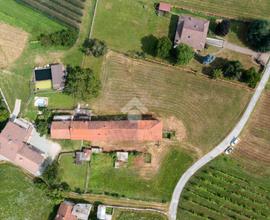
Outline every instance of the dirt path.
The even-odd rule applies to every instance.
[[[106,204],[106,205],[115,206],[127,207],[131,208],[150,209],[155,210],[161,212],[165,214],[167,214],[168,210],[168,203],[146,202],[148,201],[135,200],[124,198],[116,198],[104,195],[86,194],[79,194],[71,192],[65,194],[65,197],[68,197],[74,199],[83,199],[92,203],[97,202],[97,201]]]

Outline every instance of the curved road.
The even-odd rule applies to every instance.
[[[176,220],[178,205],[180,198],[180,196],[183,190],[185,185],[194,173],[210,161],[219,155],[223,153],[230,144],[233,138],[238,137],[246,124],[258,101],[269,79],[270,75],[270,61],[268,61],[263,75],[257,87],[255,92],[252,97],[241,119],[234,128],[224,140],[211,151],[204,156],[196,162],[182,175],[175,188],[172,197],[169,209],[169,220]]]

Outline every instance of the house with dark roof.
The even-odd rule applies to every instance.
[[[66,71],[63,65],[61,64],[53,64],[43,67],[36,67],[34,70],[34,77],[35,89],[38,90],[53,89],[57,90],[61,90],[64,88],[66,76]]]
[[[209,21],[204,19],[188,16],[179,16],[176,31],[174,42],[175,46],[179,45],[181,43],[186,44],[190,46],[196,50],[200,51],[204,49],[206,41],[206,39],[209,27]]]

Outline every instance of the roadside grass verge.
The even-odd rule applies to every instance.
[[[181,196],[180,205],[178,210],[177,219],[194,219],[213,218],[218,220],[225,219],[267,219],[270,214],[268,205],[270,201],[269,195],[270,191],[270,185],[267,177],[256,177],[252,174],[245,171],[238,161],[221,155],[220,157],[211,162],[191,178],[184,190]],[[219,211],[222,206],[222,212]]]
[[[45,220],[49,219],[49,218],[54,206],[50,200],[46,196],[44,192],[36,187],[28,177],[18,168],[8,164],[0,164],[0,184],[1,188],[0,213],[0,219],[36,219]]]
[[[118,209],[114,209],[113,220],[167,220],[167,217],[161,214],[153,212],[145,211],[134,211]]]
[[[178,179],[185,170],[190,166],[194,159],[185,151],[176,146],[171,146],[171,150],[167,154],[162,161],[161,166],[157,174],[152,178],[148,180],[141,178],[138,174],[135,166],[132,162],[132,158],[129,158],[129,166],[125,168],[115,169],[113,159],[109,154],[97,154],[92,156],[90,172],[89,192],[94,193],[108,194],[120,197],[124,197],[145,200],[164,202],[169,201],[175,185]]]
[[[204,152],[208,151],[226,136],[226,135],[238,120],[246,106],[251,94],[249,90],[237,86],[226,82],[211,80],[201,76],[189,73],[184,70],[148,62],[133,60],[118,54],[110,52],[106,58],[101,77],[103,89],[99,98],[90,104],[94,111],[98,114],[110,115],[121,113],[121,109],[132,99],[137,96],[150,113],[154,112],[156,117],[165,118],[173,116],[177,119],[183,122],[187,135],[187,141],[194,146],[199,148]]]

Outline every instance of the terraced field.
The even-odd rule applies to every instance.
[[[270,215],[269,203],[270,201],[270,186],[267,178],[256,178],[242,170],[238,163],[231,159],[221,157],[212,162],[191,179],[184,190],[180,204],[177,219],[185,220],[194,219],[213,219],[217,220],[230,219],[248,220],[249,219],[268,219]]]
[[[262,18],[270,18],[269,10],[270,10],[270,0],[261,0],[257,1],[247,0],[228,0],[224,1],[218,0],[180,0],[182,1],[176,0],[170,0],[170,2],[180,7],[188,9],[200,11],[209,13],[217,15],[226,16],[230,17],[243,19]]]
[[[39,0],[17,0],[17,2],[23,3],[28,5],[35,9],[40,11],[46,14],[51,17],[55,18],[64,23],[70,26],[77,28],[79,28],[80,24],[81,24],[82,20],[84,5],[85,0],[53,0],[49,1]]]
[[[270,174],[270,170],[268,168],[270,164],[270,114],[269,110],[270,108],[270,92],[267,90],[260,100],[258,105],[250,121],[241,138],[241,141],[239,145],[234,153],[235,158],[242,161],[247,167],[251,169],[255,169],[257,174],[261,174],[266,173]]]
[[[204,77],[196,76],[183,70],[141,61],[136,61],[112,52],[106,58],[102,73],[103,89],[102,93],[99,98],[91,106],[97,114],[115,114],[120,113],[122,108],[134,97],[138,97],[141,101],[150,112],[155,112],[156,116],[165,118],[173,116],[182,121],[187,132],[187,138],[188,142],[205,152],[221,140],[234,125],[241,114],[250,96],[249,91],[231,84],[219,81],[213,81]]]

